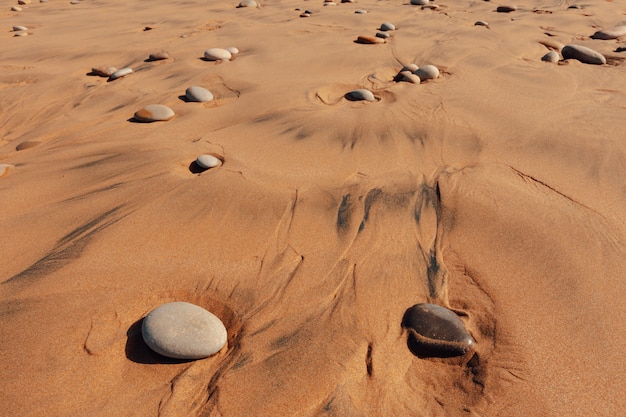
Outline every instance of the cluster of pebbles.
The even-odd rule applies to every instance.
[[[378,44],[385,43],[387,39],[391,37],[391,32],[396,30],[395,24],[388,22],[384,22],[379,26],[377,33],[373,36],[362,35],[357,37],[356,42],[363,44]]]
[[[420,67],[415,64],[408,64],[403,67],[395,77],[395,81],[399,82],[403,81],[415,84],[419,84],[428,80],[439,78],[440,72],[436,66],[429,64]]]

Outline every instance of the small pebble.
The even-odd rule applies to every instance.
[[[427,5],[429,4],[429,0],[411,0],[410,3],[412,5],[423,5],[421,6]]]
[[[438,78],[440,73],[437,67],[433,65],[426,65],[419,68],[419,69],[414,72],[414,74],[418,76],[422,82],[429,79],[434,79]]]
[[[13,165],[7,164],[0,164],[0,178],[1,178],[7,175],[10,169],[13,168]]]
[[[18,0],[18,4],[23,5],[30,4],[31,2],[31,0]]]
[[[91,71],[93,75],[97,75],[103,77],[109,77],[118,70],[116,68],[112,66],[99,66],[97,67],[93,67]]]
[[[384,39],[390,38],[392,36],[387,32],[380,32],[380,31],[376,33],[376,37],[378,37]]]
[[[185,96],[189,102],[206,102],[210,101],[214,99],[214,95],[208,90],[204,88],[197,86],[193,86],[186,88]]]
[[[39,0],[40,3],[46,3],[49,1],[47,0]]]
[[[392,31],[396,30],[396,29],[395,25],[391,23],[386,22],[381,24],[380,29],[382,31]]]
[[[356,41],[358,42],[356,43],[367,44],[376,44],[385,43],[385,39],[383,39],[378,37],[364,36],[358,36]]]
[[[19,31],[21,32],[16,32],[14,35],[14,37],[22,37],[30,35],[28,34],[30,33],[23,31]]]
[[[223,48],[227,51],[234,57],[235,55],[239,54],[239,49],[231,46],[232,47],[229,47]]]
[[[578,45],[565,45],[561,51],[563,59],[575,59],[581,62],[589,64],[601,65],[606,64],[606,59],[603,55],[596,51],[586,47]]]
[[[477,21],[473,24],[476,26],[480,26],[489,27],[489,26],[488,22],[484,21],[480,20],[482,21]]]
[[[303,18],[310,17],[311,15],[311,13],[305,12],[299,15],[301,16],[299,17]]]
[[[326,2],[322,5],[327,6],[334,6],[338,5],[336,3],[331,1],[332,2]]]
[[[232,58],[232,54],[225,49],[221,48],[211,48],[204,51],[204,56],[206,60],[213,61],[227,61]]]
[[[355,14],[367,14],[368,12],[367,10],[363,9],[357,9],[356,11],[355,9]]]
[[[253,0],[242,0],[237,7],[239,8],[248,7],[258,7],[258,4]]]
[[[134,118],[136,121],[148,123],[158,121],[168,121],[174,118],[175,114],[173,110],[168,107],[164,105],[158,104],[152,104],[146,106],[138,111],[134,114]]]
[[[28,31],[29,29],[27,27],[19,25],[13,26],[13,31]]]
[[[341,3],[356,3],[356,0],[342,0]]]
[[[509,6],[498,6],[496,10],[497,12],[502,13],[508,13],[513,12],[517,10],[517,6],[513,5]]]
[[[216,316],[200,306],[184,302],[171,302],[160,306],[151,311],[143,320],[142,327],[142,335],[145,342],[152,350],[164,356],[179,359],[199,359],[208,357],[218,352],[227,344],[227,331],[222,321]]]
[[[77,5],[75,4],[79,4],[81,3],[77,0],[74,0],[70,1],[70,4]]]
[[[16,146],[16,151],[19,151],[27,149],[32,148],[42,143],[38,141],[25,141],[23,142],[22,142]]]
[[[21,7],[17,6],[12,6],[11,9],[11,11],[19,11],[17,12],[24,10]]]
[[[222,165],[222,160],[212,155],[208,154],[205,154],[198,156],[195,162],[200,168],[207,169],[213,168]]]
[[[130,68],[126,67],[118,70],[112,73],[109,77],[109,81],[112,81],[125,76],[132,73],[134,71]]]
[[[591,37],[592,39],[605,40],[609,40],[616,39],[623,36],[626,36],[626,26],[619,26],[612,29],[601,30],[594,33]]]
[[[550,51],[543,56],[542,56],[541,60],[545,62],[556,63],[560,60],[559,54],[555,51]]]
[[[346,93],[345,97],[350,100],[353,101],[363,101],[361,100],[370,101],[376,101],[374,94],[370,91],[366,89],[357,89]]]
[[[418,65],[414,64],[415,63],[411,63],[404,66],[403,67],[400,72],[405,71],[409,71],[413,73],[419,69]]]
[[[421,80],[419,76],[416,75],[410,71],[401,71],[398,78],[402,81],[404,81],[409,82],[415,84],[420,84]]]
[[[155,61],[169,59],[170,57],[169,53],[163,51],[155,53],[151,54],[150,53],[148,60],[151,61]]]

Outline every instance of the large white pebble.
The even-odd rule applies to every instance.
[[[160,306],[151,311],[144,319],[142,325],[142,335],[145,342],[152,350],[164,356],[179,359],[201,359],[212,355],[218,352],[225,346],[227,339],[227,332],[225,326],[219,318],[202,307],[186,302],[171,302]]]
[[[429,0],[411,0],[410,3],[412,5],[427,5],[429,4]]]
[[[227,50],[222,48],[210,48],[204,51],[204,58],[210,61],[225,60],[229,60],[232,58],[232,54]]]
[[[376,99],[373,93],[370,91],[366,89],[358,89],[348,92],[345,97],[351,100],[358,101],[364,100],[367,101],[375,101]]]
[[[150,123],[148,122],[163,121],[167,121],[172,119],[175,115],[174,111],[168,107],[164,105],[158,104],[152,104],[146,106],[138,111],[134,114],[134,118],[136,121]]]
[[[232,46],[230,47],[223,48],[227,51],[233,56],[234,56],[240,53],[239,52],[238,48]]]
[[[564,59],[575,59],[581,62],[589,64],[594,64],[599,65],[606,64],[606,59],[603,55],[596,51],[586,47],[579,45],[575,45],[567,45],[562,48],[561,53]]]
[[[186,89],[185,97],[190,101],[195,102],[206,102],[210,101],[214,99],[214,95],[208,90],[202,87],[196,86],[192,86]]]
[[[202,168],[207,169],[208,169],[220,166],[222,164],[222,160],[212,155],[208,154],[205,154],[198,156],[196,160],[196,164]]]
[[[134,71],[130,68],[126,67],[118,70],[112,73],[109,78],[111,81],[125,76],[132,73]]]
[[[424,65],[416,70],[414,73],[416,75],[420,78],[421,82],[429,79],[434,79],[438,78],[439,74],[439,71],[437,67],[433,65]]]
[[[421,80],[419,76],[416,75],[410,71],[400,71],[399,76],[400,80],[415,84],[420,84]]]
[[[28,28],[25,26],[19,25],[13,26],[13,31],[28,31]]]

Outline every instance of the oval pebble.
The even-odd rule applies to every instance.
[[[229,47],[223,48],[231,54],[231,56],[235,56],[235,55],[239,54],[239,49],[235,47],[231,46]]]
[[[412,5],[427,5],[429,4],[429,0],[411,0],[410,3]]]
[[[227,331],[222,321],[216,316],[202,307],[186,302],[171,302],[160,306],[151,311],[143,320],[142,327],[142,335],[145,342],[152,350],[166,357],[178,359],[200,359],[213,355],[221,350],[227,343]]]
[[[11,11],[22,11],[22,8],[18,6],[12,6],[11,9]]]
[[[109,80],[111,81],[123,77],[132,73],[134,71],[130,68],[126,67],[118,70],[114,72],[109,76]]]
[[[583,63],[599,65],[606,64],[606,59],[603,55],[596,51],[586,47],[579,45],[567,45],[562,48],[561,53],[564,59],[575,59]]]
[[[366,44],[376,44],[385,43],[385,39],[379,37],[363,36],[358,36],[356,41],[357,43]]]
[[[420,84],[421,82],[421,78],[410,71],[401,71],[399,74],[399,80],[409,82],[415,84]]]
[[[25,26],[17,25],[15,26],[13,26],[12,29],[14,31],[26,31],[30,30]]]
[[[334,2],[324,2],[323,6],[335,6],[338,5]]]
[[[175,115],[174,111],[168,107],[164,105],[158,104],[152,104],[146,106],[138,111],[134,114],[134,118],[136,121],[148,123],[158,121],[167,121],[172,119]]]
[[[437,67],[433,65],[426,65],[421,67],[417,70],[414,73],[423,81],[430,79],[434,79],[438,78],[440,73]]]
[[[411,64],[404,65],[400,72],[404,71],[408,71],[413,72],[413,73],[419,69],[418,65],[417,65],[413,63],[409,63]]]
[[[195,162],[200,167],[204,169],[208,169],[220,166],[222,164],[222,160],[212,155],[208,154],[204,154],[199,156],[198,156]]]
[[[376,33],[376,37],[384,39],[390,38],[392,36],[387,32],[382,32],[380,31]]]
[[[162,52],[158,52],[150,54],[148,60],[151,61],[155,61],[169,59],[170,57],[169,53],[168,53],[164,51],[160,51]]]
[[[355,14],[367,14],[368,12],[367,10],[363,9],[357,9],[356,11],[355,9]]]
[[[232,58],[232,54],[228,50],[221,48],[211,48],[204,51],[204,56],[206,60],[212,61],[225,60],[229,60]]]
[[[392,31],[396,30],[396,26],[394,24],[387,22],[381,24],[380,29],[382,31]]]
[[[459,356],[468,352],[473,346],[475,342],[460,319],[453,311],[438,305],[425,303],[414,305],[405,312],[401,325],[409,331],[409,346],[414,353],[418,355],[441,357]]]
[[[346,93],[345,97],[350,100],[353,101],[376,101],[374,94],[370,91],[366,89],[357,89]]]
[[[202,87],[196,86],[192,86],[187,88],[185,93],[185,97],[186,97],[188,101],[195,102],[206,102],[210,101],[214,99],[214,95],[208,90]]]
[[[498,6],[496,10],[497,12],[502,13],[508,13],[513,12],[517,10],[517,6],[513,5],[506,6],[506,5],[504,6]]]
[[[97,67],[93,67],[91,73],[92,71],[92,74],[104,77],[109,77],[118,70],[116,68],[112,66],[99,66]]]
[[[623,36],[626,36],[626,26],[619,26],[612,29],[601,30],[594,33],[591,37],[592,39],[605,40],[609,40],[616,39]]]
[[[559,54],[555,51],[550,51],[543,56],[542,56],[541,60],[545,62],[556,63],[560,60]]]
[[[22,37],[27,36],[30,34],[27,32],[23,31],[19,31],[14,34],[14,37]]]
[[[0,178],[1,178],[7,175],[10,169],[13,168],[13,165],[7,164],[0,164]]]
[[[256,7],[259,5],[253,0],[242,0],[238,5],[237,7],[239,8],[248,7]]]
[[[489,27],[489,26],[488,22],[480,20],[481,21],[477,21],[473,24],[476,26],[480,26]]]

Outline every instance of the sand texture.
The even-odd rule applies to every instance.
[[[0,380],[0,414],[5,417],[75,416],[204,417],[424,416],[437,417],[619,416],[626,407],[626,51],[626,38],[592,39],[592,34],[626,24],[626,4],[620,0],[517,0],[515,12],[497,13],[497,7],[514,3],[461,0],[437,0],[424,8],[403,0],[362,0],[325,7],[323,0],[265,0],[252,7],[238,7],[238,0],[189,1],[33,0],[14,12],[6,1],[0,11]],[[150,351],[141,337],[142,318],[156,306],[179,300],[202,306],[220,318],[228,332],[227,347],[214,356],[193,362],[166,358]],[[409,349],[402,315],[416,303],[438,304],[456,312],[475,342],[473,351],[457,358],[421,357]],[[607,58],[603,66],[574,61],[542,62],[542,55],[570,44],[589,47]],[[440,77],[415,84],[396,76],[408,64],[437,66]],[[176,115],[169,121],[138,123],[133,114],[151,103],[169,107]],[[374,37],[385,21],[396,26],[382,44],[359,44],[358,36]],[[184,97],[187,87],[202,86],[215,96],[209,102],[193,102]],[[237,47],[230,60],[207,60],[204,50]],[[132,68],[128,75],[111,81],[91,68]],[[346,93],[363,88],[372,92],[374,101],[346,99]],[[195,162],[199,155],[213,155],[222,164],[207,170]],[[149,59],[155,53],[167,53],[167,59]]]

